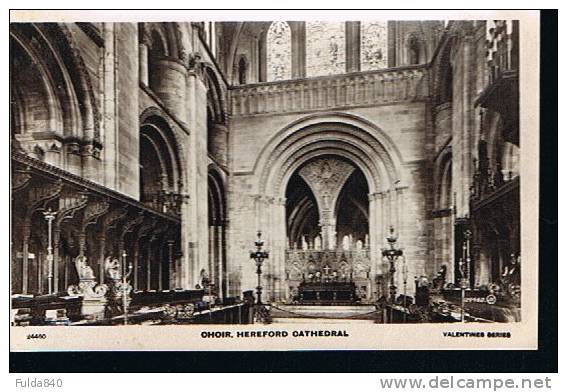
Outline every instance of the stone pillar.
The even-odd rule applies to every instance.
[[[148,47],[146,43],[139,43],[139,75],[140,81],[147,86],[149,85],[148,59]]]
[[[99,253],[98,257],[99,269],[99,283],[103,285],[105,277],[104,262],[105,255],[106,241],[106,237],[103,232],[97,236],[97,241],[99,245]]]
[[[133,245],[133,252],[134,250],[133,259],[133,286],[134,290],[138,290],[139,288],[139,281],[138,277],[139,273],[139,239],[135,239],[135,243]]]
[[[115,23],[114,28],[114,52],[115,82],[113,100],[110,116],[115,116],[115,127],[117,127],[114,140],[117,151],[117,160],[114,164],[117,166],[118,176],[115,189],[135,199],[139,199],[139,96],[138,91],[139,87],[138,64],[139,57],[138,50],[138,25],[134,23]],[[104,142],[105,150],[110,143]]]
[[[360,71],[360,22],[346,22],[345,30],[346,40],[346,72],[355,72]]]
[[[23,228],[23,234],[22,257],[22,293],[27,295],[28,287],[28,274],[29,252],[29,242],[31,229],[31,225],[25,224]]]
[[[275,219],[274,225],[277,231],[276,243],[279,256],[276,266],[276,271],[278,278],[278,280],[276,300],[281,302],[286,301],[289,296],[289,287],[285,281],[285,251],[287,247],[286,226],[286,211],[285,206],[286,202],[285,198],[276,199],[276,205],[274,209]]]
[[[228,130],[226,126],[227,125],[215,123],[207,131],[211,133],[210,137],[211,143],[209,151],[221,166],[227,166],[228,150]]]
[[[183,122],[187,122],[186,80],[187,74],[187,70],[182,63],[173,59],[165,58],[156,60],[155,66],[156,72],[150,76],[152,80],[151,86],[154,91],[166,106],[176,118]]]
[[[174,241],[172,240],[168,240],[167,243],[167,249],[169,273],[169,289],[176,287],[176,266],[173,253],[174,251]]]
[[[214,226],[215,234],[215,249],[214,258],[216,267],[213,270],[214,273],[218,271],[218,276],[216,276],[218,283],[217,287],[219,296],[224,299],[225,294],[223,287],[224,278],[222,250],[222,226],[217,225]]]
[[[164,248],[163,243],[160,242],[158,253],[158,288],[157,286],[158,291],[162,291],[163,289],[163,250]]]
[[[258,65],[258,82],[263,82],[267,81],[267,43],[265,37],[267,33],[263,33],[262,37],[258,40],[258,56],[257,56],[259,64]]]
[[[152,253],[152,244],[153,240],[151,237],[147,243],[146,265],[146,288],[148,291],[151,290],[151,275]]]
[[[103,100],[102,104],[103,116],[103,125],[101,128],[101,140],[104,146],[102,151],[104,166],[104,184],[111,189],[118,190],[118,138],[117,134],[118,130],[118,108],[116,104],[116,69],[115,44],[114,23],[103,23],[103,32],[105,44],[103,50],[103,79],[101,91],[103,92]]]
[[[224,293],[223,291],[224,297],[229,297],[231,292],[230,291],[231,287],[230,282],[230,270],[229,261],[227,255],[227,249],[228,245],[227,234],[228,230],[227,227],[228,221],[224,219],[222,228],[221,247],[222,252],[223,272],[223,277],[225,284]]]
[[[377,258],[377,249],[378,247],[377,238],[379,234],[377,228],[377,208],[378,194],[374,193],[375,194],[369,194],[369,242],[371,243],[366,245],[370,248],[370,255],[369,253],[370,261],[370,299],[375,300],[376,283],[376,276],[380,271]]]
[[[54,293],[57,293],[59,289],[59,270],[60,248],[60,228],[55,226],[53,233],[53,287]]]
[[[292,34],[291,52],[292,54],[292,78],[304,78],[306,75],[306,36],[306,29],[305,22],[289,22]]]
[[[210,277],[212,283],[216,284],[215,276],[216,262],[215,252],[216,248],[216,237],[215,239],[216,231],[214,225],[210,225],[208,229],[209,241],[209,252],[208,269]]]
[[[183,288],[192,288],[198,283],[200,270],[208,266],[208,231],[202,229],[208,226],[208,185],[207,178],[208,172],[207,167],[208,163],[207,146],[207,117],[206,112],[207,90],[202,80],[202,76],[198,70],[191,70],[187,78],[187,99],[184,104],[187,111],[188,125],[191,131],[186,140],[186,147],[187,164],[184,188],[190,197],[189,202],[182,207],[181,244],[181,249],[183,256],[180,281]]]
[[[333,218],[334,212],[330,210],[322,211],[322,215],[319,223],[321,228],[322,246],[323,249],[335,249],[336,245],[336,219]]]

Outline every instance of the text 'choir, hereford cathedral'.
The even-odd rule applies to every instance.
[[[12,308],[14,324],[108,325],[126,323],[243,323],[307,317],[323,312],[328,318],[357,317],[379,322],[519,321],[520,317],[520,244],[518,83],[518,21],[277,21],[271,22],[57,23],[13,23],[10,27],[12,214]]]

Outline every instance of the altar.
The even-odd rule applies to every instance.
[[[310,305],[340,305],[353,304],[357,301],[356,290],[356,285],[352,282],[301,282],[298,288],[298,296],[297,301],[299,304]]]
[[[289,296],[288,303],[319,305],[340,305],[360,303],[368,303],[371,297],[370,265],[369,248],[347,250],[339,249],[332,250],[296,249],[287,249],[286,254],[286,280],[289,290]]]

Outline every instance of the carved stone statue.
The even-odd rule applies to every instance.
[[[92,269],[88,264],[87,262],[87,258],[84,256],[78,256],[75,260],[75,264],[76,268],[79,278],[80,281],[87,280],[93,280],[95,279],[93,270]]]
[[[69,286],[68,291],[67,289],[69,295],[77,295],[83,297],[81,313],[87,318],[98,318],[103,317],[106,303],[107,302],[105,296],[109,288],[104,284],[97,284],[92,268],[88,265],[86,256],[78,256],[74,262],[79,278],[78,284]]]
[[[120,262],[115,258],[111,258],[110,256],[105,259],[105,262],[104,269],[107,277],[113,281],[118,281],[122,279],[122,275],[120,269]]]

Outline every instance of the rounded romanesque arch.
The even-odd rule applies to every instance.
[[[13,73],[11,77],[15,100],[13,105],[18,117],[24,124],[13,124],[17,127],[25,128],[27,132],[52,132],[61,137],[72,138],[91,143],[98,138],[98,112],[93,102],[94,98],[91,84],[80,55],[75,47],[67,27],[50,23],[40,25],[30,24],[14,25],[10,33],[12,67]],[[36,96],[42,104],[31,107],[32,98],[25,95]],[[44,110],[45,114],[32,114]],[[38,123],[37,119],[46,122],[43,124]],[[18,89],[26,91],[24,95]]]
[[[174,155],[176,158],[179,176],[180,181],[185,184],[187,180],[186,175],[187,159],[184,147],[181,141],[183,136],[178,134],[180,132],[177,127],[173,125],[166,119],[167,117],[162,111],[162,110],[154,106],[152,106],[143,110],[140,116],[140,127],[149,124],[159,128],[168,142],[170,153]]]
[[[208,253],[209,261],[208,265],[209,277],[219,298],[225,298],[228,289],[228,285],[226,239],[226,224],[227,220],[226,201],[226,188],[224,175],[215,164],[210,164],[208,168],[208,240],[209,246]]]
[[[339,198],[367,218],[367,229],[369,238],[354,235],[351,242],[365,244],[360,250],[360,260],[350,262],[354,270],[356,264],[360,274],[357,286],[367,299],[378,293],[375,278],[384,271],[379,251],[389,226],[401,227],[400,211],[403,210],[404,185],[403,161],[399,151],[388,135],[376,125],[365,119],[348,113],[333,112],[304,117],[288,125],[276,133],[261,151],[253,170],[258,179],[254,209],[258,228],[265,230],[267,244],[271,249],[272,269],[269,273],[274,279],[267,283],[268,291],[276,298],[287,297],[294,284],[286,280],[295,252],[302,252],[289,244],[297,243],[302,234],[296,235],[297,229],[287,222],[295,210],[286,209],[289,203],[286,197],[292,197],[288,185],[299,175],[306,179],[305,167],[314,166],[312,174],[327,178],[336,178],[339,184],[327,193],[314,191],[318,206],[320,234],[317,243],[332,255],[344,250],[337,240],[337,205],[342,209],[343,203],[337,204],[337,195],[348,183],[350,176],[335,175],[346,167],[357,175],[357,184],[365,184],[358,198]],[[349,221],[344,219],[340,222],[345,232],[350,230]],[[325,162],[330,160],[338,164],[329,163],[330,169],[325,169]],[[312,238],[305,239],[313,242],[309,247],[318,247]],[[331,173],[325,177],[325,170]]]
[[[11,92],[11,106],[12,136],[29,155],[76,174],[96,179],[99,172],[101,145],[99,123],[100,117],[95,100],[89,74],[68,27],[62,24],[51,23],[37,24],[22,24],[14,24],[10,30]]]
[[[169,123],[162,117],[157,109],[149,108],[144,111],[140,118],[140,194],[142,202],[149,203],[157,209],[165,211],[173,209],[177,210],[178,206],[172,204],[172,201],[167,198],[171,195],[181,193],[185,183],[184,173],[181,155],[182,151],[177,141],[174,133]]]
[[[385,191],[395,186],[400,187],[403,183],[403,179],[401,167],[402,161],[400,152],[391,140],[380,128],[366,120],[350,114],[340,113],[332,113],[323,115],[308,116],[293,123],[278,132],[264,148],[255,164],[254,170],[260,177],[258,193],[278,197],[283,197],[285,193],[285,185],[294,171],[306,161],[317,156],[328,155],[334,155],[341,156],[351,161],[359,167],[368,181],[370,193]]]

